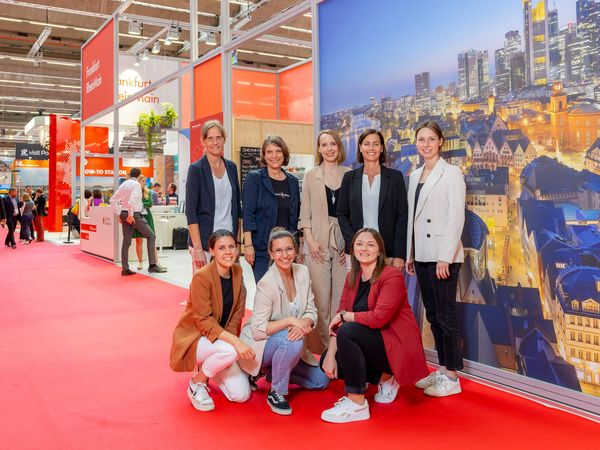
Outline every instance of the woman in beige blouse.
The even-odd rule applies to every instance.
[[[305,263],[309,269],[315,301],[318,312],[318,321],[315,331],[307,337],[309,349],[315,353],[320,354],[325,350],[329,341],[328,324],[338,308],[347,270],[345,265],[344,240],[335,214],[343,175],[351,169],[340,165],[345,159],[344,149],[338,134],[332,130],[324,130],[319,133],[317,140],[317,166],[306,174],[303,181],[299,227],[303,231],[305,239],[303,249]]]

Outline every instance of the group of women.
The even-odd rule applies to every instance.
[[[384,137],[379,131],[370,128],[359,137],[357,159],[364,165],[352,171],[341,165],[345,154],[337,133],[324,129],[317,137],[318,165],[304,176],[301,199],[297,179],[282,169],[289,162],[289,150],[281,136],[267,136],[260,151],[263,168],[249,173],[240,193],[235,164],[221,157],[226,134],[220,122],[208,121],[201,131],[206,156],[190,166],[186,193],[191,252],[195,270],[186,309],[174,332],[170,363],[174,371],[196,371],[188,386],[188,396],[196,409],[203,411],[215,409],[207,382],[211,377],[230,401],[245,402],[261,376],[272,383],[266,401],[273,412],[286,416],[293,412],[287,397],[290,383],[309,389],[325,389],[331,379],[343,379],[346,395],[322,414],[322,420],[338,423],[369,419],[370,413],[365,395],[369,384],[378,386],[374,402],[391,403],[402,385],[414,384],[432,396],[448,396],[462,391],[455,371],[462,369],[461,342],[455,308],[457,280],[463,256],[460,238],[464,221],[465,186],[460,169],[445,162],[440,156],[444,138],[438,125],[429,121],[416,129],[416,144],[424,164],[411,174],[407,196],[402,173],[385,167]],[[402,269],[417,276],[438,353],[440,369],[430,374],[426,365],[419,329],[407,299]],[[242,223],[244,234],[244,258],[252,267],[257,286],[252,318],[241,328],[246,298],[240,268],[236,263]]]

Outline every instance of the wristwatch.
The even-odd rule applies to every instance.
[[[340,318],[343,323],[345,323],[346,322],[344,318],[344,314],[348,311],[345,310],[341,310],[343,311],[340,311]]]

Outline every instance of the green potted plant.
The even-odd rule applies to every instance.
[[[139,135],[146,138],[146,150],[148,159],[153,159],[153,153],[154,145],[158,143],[160,134],[162,128],[172,128],[178,117],[178,115],[172,105],[168,103],[162,103],[163,110],[162,114],[155,114],[152,108],[149,113],[141,113],[139,114],[137,123]]]

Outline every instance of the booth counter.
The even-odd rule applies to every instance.
[[[115,254],[114,240],[116,235],[119,250],[122,242],[122,228],[111,206],[90,207],[89,216],[81,219],[80,247],[82,251],[116,262],[120,262],[120,250]],[[179,227],[187,227],[186,215],[179,212],[178,206],[153,206],[151,210],[153,216],[157,238],[156,243],[157,247],[172,247],[172,237],[173,229]],[[135,244],[133,241],[129,251],[129,259],[130,263],[137,260],[135,252]],[[147,260],[146,245],[143,244],[143,260]]]

